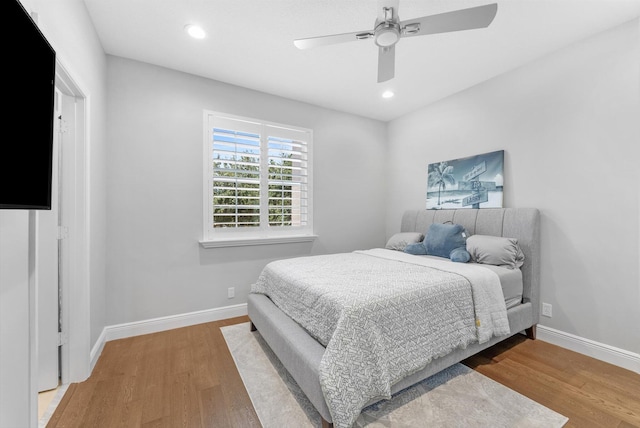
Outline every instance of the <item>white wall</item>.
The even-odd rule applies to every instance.
[[[88,95],[90,104],[88,121],[90,128],[87,133],[90,155],[87,161],[91,200],[85,216],[90,223],[89,232],[84,238],[90,251],[88,266],[87,294],[91,294],[91,318],[87,333],[92,332],[92,340],[84,340],[87,363],[91,346],[97,339],[104,326],[105,313],[104,292],[105,283],[104,266],[105,193],[103,189],[105,181],[104,172],[105,79],[106,59],[82,1],[71,1],[21,0],[27,11],[35,11],[38,15],[38,25],[56,51],[58,59]],[[37,418],[35,402],[35,394],[31,394],[32,378],[36,369],[32,364],[33,346],[31,339],[35,314],[27,290],[29,254],[32,250],[29,243],[30,237],[27,210],[0,212],[0,265],[2,269],[0,276],[0,324],[2,332],[0,336],[0,427],[31,427]]]
[[[245,303],[250,287],[268,261],[278,258],[350,250],[384,245],[386,124],[380,122],[334,111],[123,58],[108,56],[108,157],[107,324],[112,325]],[[246,116],[313,129],[314,195],[314,225],[318,240],[312,244],[289,244],[231,248],[203,249],[198,242],[202,235],[202,199],[203,109]],[[235,287],[236,298],[227,299],[227,287]]]
[[[392,234],[405,207],[425,207],[427,163],[505,149],[505,207],[532,206],[541,209],[542,269],[541,273],[542,301],[553,304],[553,318],[541,317],[541,324],[568,333],[640,354],[640,311],[638,305],[640,294],[638,234],[639,226],[640,133],[638,127],[640,112],[638,19],[571,46],[392,122],[389,126],[391,165],[387,235]]]
[[[36,352],[30,336],[35,319],[31,313],[30,306],[33,299],[32,285],[29,280],[29,212],[24,210],[7,211],[0,211],[0,427],[27,426],[31,423],[30,417],[35,405],[35,397],[31,393],[31,383],[32,357]]]

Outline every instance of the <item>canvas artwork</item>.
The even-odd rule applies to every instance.
[[[428,175],[426,209],[488,208],[503,208],[503,180],[504,150],[493,152],[452,160],[428,164]]]

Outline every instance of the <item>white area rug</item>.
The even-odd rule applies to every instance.
[[[561,427],[567,422],[567,418],[461,364],[457,364],[395,395],[391,400],[378,403],[363,410],[356,423],[355,427],[387,427],[391,428],[440,427],[541,427],[548,428]],[[223,334],[262,425],[266,428],[303,428],[320,427],[320,416],[275,356],[258,332],[250,332],[249,322],[220,328]]]

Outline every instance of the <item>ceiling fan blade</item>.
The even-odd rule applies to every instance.
[[[377,11],[378,13],[377,18],[377,22],[382,22],[387,20],[384,11],[385,8],[393,8],[393,19],[397,21],[398,14],[399,0],[378,0],[377,4],[378,8]]]
[[[379,47],[378,70],[378,83],[380,83],[391,79],[394,77],[395,69],[395,45],[387,47]]]
[[[423,35],[474,29],[487,27],[493,20],[497,12],[497,3],[491,4],[433,15],[403,21],[399,24],[403,30],[402,37],[409,37]]]
[[[314,37],[294,40],[294,45],[300,49],[307,49],[322,46],[347,42],[362,40],[373,37],[373,32],[366,30],[357,32],[356,32]]]

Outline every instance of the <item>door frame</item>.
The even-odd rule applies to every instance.
[[[67,195],[60,204],[60,210],[67,210],[66,226],[68,230],[68,236],[59,251],[61,265],[67,263],[66,273],[60,276],[60,322],[66,341],[60,346],[60,367],[61,383],[63,387],[71,383],[85,381],[91,373],[90,346],[90,261],[89,251],[91,242],[90,227],[89,167],[90,163],[89,125],[90,97],[61,61],[56,57],[55,87],[61,92],[74,98],[75,106],[73,149],[66,150],[72,161],[62,168],[61,175],[67,179],[62,182],[61,192]],[[30,413],[29,418],[31,426],[38,426],[38,360],[36,352],[37,343],[36,330],[37,311],[35,293],[35,283],[30,278],[29,299],[29,346],[30,362],[29,384],[30,398],[29,403]],[[29,212],[29,249],[35,247],[35,210]],[[29,254],[30,276],[34,266],[34,252],[30,249]]]
[[[89,182],[90,151],[89,146],[89,105],[90,98],[61,61],[57,58],[55,86],[64,94],[73,97],[75,101],[74,134],[75,138],[68,144],[74,146],[66,152],[70,162],[62,166],[63,181],[61,187],[63,196],[60,204],[61,212],[66,213],[65,225],[68,229],[68,238],[64,239],[60,249],[60,265],[66,267],[61,276],[60,320],[62,329],[62,336],[66,338],[61,347],[60,357],[61,375],[61,384],[84,381],[90,374],[90,259],[89,252],[91,239],[89,215],[90,211]]]
[[[36,302],[36,346],[35,350],[38,363],[37,383],[39,392],[55,389],[60,386],[60,347],[59,342],[60,306],[59,302],[60,278],[60,256],[59,252],[61,244],[60,227],[60,206],[61,194],[60,190],[61,176],[61,133],[59,116],[63,113],[59,110],[62,105],[60,91],[56,88],[54,98],[55,106],[54,110],[53,143],[51,189],[51,210],[35,210],[34,232],[35,236],[34,246],[34,275]]]

